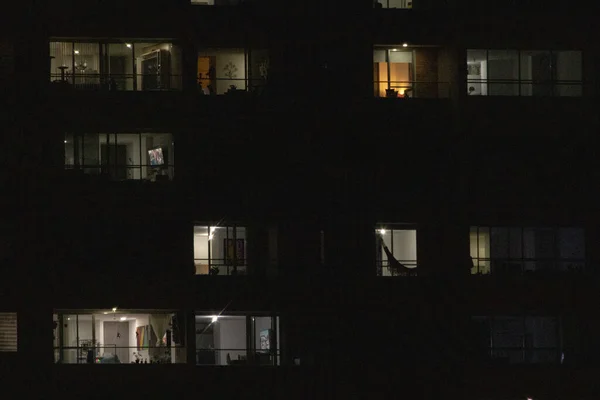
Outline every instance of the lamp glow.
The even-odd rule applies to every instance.
[[[116,312],[117,308],[118,307],[113,307],[112,310],[114,312]]]
[[[124,317],[121,317],[120,320],[122,321],[124,321],[128,318]]]
[[[403,43],[402,45],[403,47],[407,47],[409,45],[407,43]]]
[[[74,50],[74,54],[79,54],[79,50]]]
[[[125,45],[129,48],[132,48],[132,44],[128,43]]]
[[[380,229],[379,232],[381,235],[385,235],[387,231],[384,229]]]
[[[218,316],[214,315],[216,316],[212,316],[211,321],[213,323],[217,322],[218,318]]]

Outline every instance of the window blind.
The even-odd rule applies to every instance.
[[[0,352],[17,352],[17,313],[0,313]]]

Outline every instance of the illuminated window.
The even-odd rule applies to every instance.
[[[582,271],[585,266],[585,248],[584,231],[580,228],[507,227],[483,227],[470,227],[470,251],[473,262],[472,274],[479,274],[501,273],[509,274],[538,271]]]
[[[376,239],[376,264],[378,276],[403,276],[416,274],[417,270],[417,230],[413,229],[389,225],[379,224],[375,231]]]
[[[245,275],[247,272],[247,252],[246,227],[232,225],[226,226],[216,224],[214,225],[198,225],[194,227],[194,262],[197,275]]]

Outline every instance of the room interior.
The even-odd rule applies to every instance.
[[[467,93],[472,96],[554,96],[582,96],[582,57],[580,51],[514,50],[467,50]]]
[[[244,49],[236,48],[208,49],[198,52],[197,69],[198,83],[201,87],[204,94],[215,94],[219,95],[224,94],[229,90],[232,85],[238,90],[247,90],[246,84],[248,76],[247,65],[247,55]]]
[[[148,312],[117,310],[106,310],[86,313],[60,313],[54,314],[54,337],[55,361],[68,364],[93,363],[105,364],[110,363],[180,363],[185,362],[185,350],[182,346],[183,322],[176,313],[162,312]],[[60,339],[62,334],[62,345]]]
[[[414,67],[414,51],[411,49],[406,49],[400,48],[382,49],[378,49],[374,50],[374,71],[375,93],[375,97],[409,97],[412,89],[415,74]]]
[[[204,226],[198,225],[194,227],[194,261],[197,275],[245,275],[247,272],[247,252],[246,231],[245,227],[231,226]]]
[[[472,274],[509,273],[519,274],[523,272],[550,270],[566,271],[573,267],[582,268],[585,263],[585,244],[583,228],[542,228],[502,227],[470,227],[470,251],[473,261]]]
[[[104,169],[115,180],[172,180],[174,173],[174,145],[172,135],[167,133],[86,133],[82,135],[65,134],[65,168],[70,169],[82,168],[85,174],[100,174]]]
[[[380,225],[375,231],[376,235],[382,238],[383,242],[395,259],[404,266],[408,268],[416,269],[417,265],[417,233],[416,229],[390,229]],[[376,263],[380,276],[393,276],[397,273],[394,268],[390,268],[390,262],[382,244],[377,241],[376,250]]]
[[[262,365],[278,365],[279,361],[278,342],[279,344],[278,317],[264,316],[222,315],[196,315],[195,319],[196,327],[196,349],[197,357],[196,364],[201,365],[218,365],[222,366],[255,364]],[[246,331],[249,326],[250,331]]]
[[[118,43],[66,42],[50,42],[50,77],[52,82],[69,82],[79,89],[94,90],[106,89],[111,90],[181,90],[181,52],[180,48],[169,43],[147,43],[122,40]]]

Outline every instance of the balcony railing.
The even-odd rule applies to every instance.
[[[239,349],[196,349],[196,365],[208,366],[211,365],[221,365],[225,366],[229,365],[233,366],[254,365],[280,365],[279,352],[275,351],[252,351],[237,348]]]
[[[489,351],[490,362],[494,364],[504,365],[515,364],[557,364],[561,363],[561,352],[555,347],[538,347],[534,348],[512,347],[491,348]]]
[[[493,79],[469,79],[467,82],[467,94],[471,96],[500,96],[555,97],[581,97],[583,94],[583,82],[579,80],[554,80],[550,81],[534,80]]]
[[[471,273],[477,275],[487,275],[491,274],[508,276],[534,273],[539,274],[563,274],[568,272],[573,273],[583,273],[586,269],[586,264],[585,260],[579,259],[535,259],[531,258],[521,259],[493,258],[495,259],[483,258],[474,258]]]
[[[373,4],[374,8],[386,8],[407,9],[412,9],[413,5],[413,0],[373,0]]]
[[[212,79],[206,78],[201,78],[197,80],[198,92],[203,95],[233,95],[249,93],[257,95],[262,94],[266,85],[266,80],[261,78],[257,79],[229,78],[216,78]]]
[[[416,260],[398,260],[403,266],[396,266],[391,264],[387,261],[383,261],[377,265],[377,276],[417,276],[418,265]]]
[[[177,91],[182,89],[182,75],[132,74],[103,74],[91,73],[89,74],[78,74],[74,75],[56,74],[51,74],[50,78],[52,85],[58,88],[91,91]]]
[[[92,347],[86,346],[58,347],[54,347],[55,363],[66,364],[137,364],[141,363],[150,364],[166,364],[185,363],[186,348],[181,346],[163,347],[145,347],[141,349],[135,346],[97,345]]]
[[[242,260],[240,259],[234,264],[230,261],[223,259],[194,259],[197,275],[226,275],[230,276],[237,275],[247,275],[247,269],[246,260]]]
[[[428,81],[389,81],[374,81],[374,93],[375,97],[384,98],[426,98],[430,99],[435,98],[450,98],[450,86],[448,82]]]

